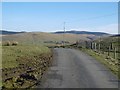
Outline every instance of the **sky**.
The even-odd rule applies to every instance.
[[[63,30],[64,22],[66,22],[65,27],[66,31],[71,30],[84,31],[101,32],[105,32],[109,33],[114,34],[118,33],[118,3],[116,2],[3,2],[2,5],[2,29],[10,31],[25,31],[32,32],[36,31],[45,32],[52,32],[59,31]]]
[[[119,0],[2,0],[2,2],[119,2]]]

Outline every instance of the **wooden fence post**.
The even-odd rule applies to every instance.
[[[108,48],[108,56],[110,56],[110,45]]]
[[[116,59],[116,47],[114,47],[114,59]]]
[[[96,43],[94,43],[95,45],[95,52],[96,50]]]

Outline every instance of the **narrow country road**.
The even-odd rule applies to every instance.
[[[58,48],[54,49],[55,54],[54,57],[53,64],[48,70],[48,71],[44,77],[43,81],[42,82],[40,86],[39,84],[39,88],[118,88],[118,86],[117,77],[110,72],[106,67],[90,56],[78,50],[73,49],[69,49]]]

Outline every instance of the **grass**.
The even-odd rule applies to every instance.
[[[16,41],[23,44],[35,44],[33,43],[38,44],[45,44],[44,41],[52,41],[56,42],[54,41],[60,42],[64,40],[70,42],[70,43],[74,43],[75,41],[80,39],[84,40],[88,40],[88,38],[86,37],[91,36],[93,35],[82,35],[68,34],[64,34],[64,38],[63,39],[63,34],[56,34],[50,33],[36,32],[28,32],[26,33],[16,34],[12,35],[8,35],[2,36],[2,41]]]
[[[115,52],[109,52],[109,56],[112,58],[115,58],[114,53]],[[116,53],[116,57],[117,61],[119,58],[120,60],[119,53]],[[103,52],[105,53],[103,54],[107,56],[108,54],[108,52]]]
[[[48,47],[39,45],[19,45],[17,46],[3,46],[2,49],[2,69],[9,68],[15,68],[20,66],[20,64],[24,64],[31,67],[31,68],[35,68],[36,65],[36,70],[37,70],[39,71],[37,72],[40,73],[42,69],[40,70],[37,69],[40,69],[38,68],[42,66],[39,65],[41,59],[42,59],[41,57],[40,59],[39,56],[43,55],[46,55],[46,57],[50,57],[48,56],[51,54],[51,50]],[[10,88],[9,87],[13,88],[12,84],[13,85],[16,81],[13,81],[16,77],[12,78],[12,81],[8,80],[9,81],[5,82],[2,83],[0,79],[0,87],[1,87],[3,83],[3,86]],[[41,74],[39,75],[35,73],[36,71],[35,71],[31,74],[34,75],[40,76]],[[48,59],[44,59],[46,58],[43,56],[43,61],[44,60],[48,61],[46,60]],[[5,73],[9,73],[9,69],[8,71],[4,71]],[[16,74],[17,75],[18,72],[19,74],[19,70]],[[27,82],[27,80],[23,81],[26,82]],[[5,76],[1,77],[4,78],[4,77]],[[15,76],[15,73],[13,73],[14,74]],[[39,66],[37,66],[38,64]],[[17,85],[16,87],[18,87]],[[10,74],[9,75],[10,77]]]
[[[114,74],[118,76],[119,79],[120,77],[120,76],[118,72],[119,70],[118,71],[119,67],[118,65],[111,65],[109,62],[108,64],[109,60],[110,59],[105,60],[105,57],[102,55],[100,55],[93,51],[88,49],[82,49],[82,51],[86,52],[88,54],[93,57],[97,60],[98,60],[103,64],[109,68]]]
[[[44,53],[49,53],[50,52],[49,48],[45,47],[46,46],[32,45],[21,45],[19,46],[3,46],[2,49],[2,68],[10,68],[17,67],[18,66],[18,62],[15,60],[19,57],[25,57],[25,56],[29,57],[33,57],[35,54],[36,56],[41,54]]]

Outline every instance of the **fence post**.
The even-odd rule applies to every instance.
[[[108,56],[110,56],[110,45],[108,48]]]
[[[100,48],[101,46],[99,41],[99,43],[99,55],[100,53]]]
[[[95,52],[96,50],[96,43],[94,43],[95,45]]]
[[[116,59],[116,47],[114,47],[114,59]]]

